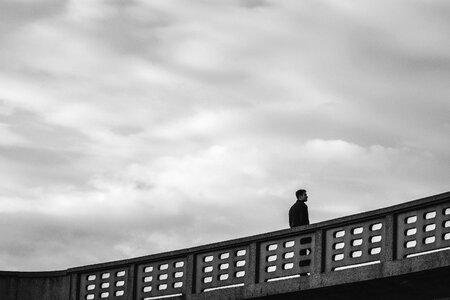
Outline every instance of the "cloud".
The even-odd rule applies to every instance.
[[[4,1],[0,3],[0,136],[0,212],[4,238],[0,243],[1,269],[53,269],[149,254],[286,228],[288,209],[298,188],[305,187],[310,195],[311,220],[315,222],[428,196],[448,190],[449,132],[448,78],[450,70],[450,44],[447,38],[449,4],[443,1],[435,1],[424,6],[420,1],[339,2],[331,1],[156,1],[49,1]]]
[[[0,134],[2,137],[1,142],[0,140],[0,145],[19,145],[25,143],[25,140],[20,137],[12,132],[9,127],[8,125],[2,124],[0,122]]]

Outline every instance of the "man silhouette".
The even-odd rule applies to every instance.
[[[306,204],[304,203],[307,201],[308,197],[306,191],[307,190],[301,189],[296,192],[296,196],[297,200],[295,204],[290,208],[289,213],[289,224],[291,228],[298,226],[306,225],[309,224],[308,208]]]

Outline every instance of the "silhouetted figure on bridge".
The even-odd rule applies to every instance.
[[[309,224],[309,220],[308,209],[307,205],[304,203],[307,201],[308,197],[306,191],[306,190],[301,189],[296,192],[296,196],[297,200],[295,204],[290,208],[289,213],[289,224],[291,228],[298,226],[307,225]]]

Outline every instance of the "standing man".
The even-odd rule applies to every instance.
[[[296,192],[296,196],[297,200],[295,204],[290,208],[289,213],[289,223],[291,228],[298,226],[307,225],[309,224],[309,220],[308,209],[307,205],[304,203],[307,201],[308,197],[306,191],[307,190],[301,189]]]

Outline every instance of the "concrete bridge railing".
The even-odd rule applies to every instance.
[[[240,299],[257,297],[300,289],[310,289],[368,279],[439,267],[443,264],[450,264],[449,254],[450,242],[450,192],[378,210],[297,228],[284,230],[182,250],[114,262],[75,268],[53,273],[28,273],[0,272],[0,296],[3,290],[7,291],[1,299],[12,300],[32,299],[85,300],[150,300],[163,298],[182,299],[218,299],[224,295],[229,299]],[[420,259],[428,255],[438,255],[442,258],[444,252],[446,259],[439,261],[433,260],[421,263]],[[44,297],[40,290],[52,285],[53,294]],[[41,297],[33,298],[34,289]],[[340,274],[347,274],[344,279]],[[367,273],[360,270],[372,271]]]

